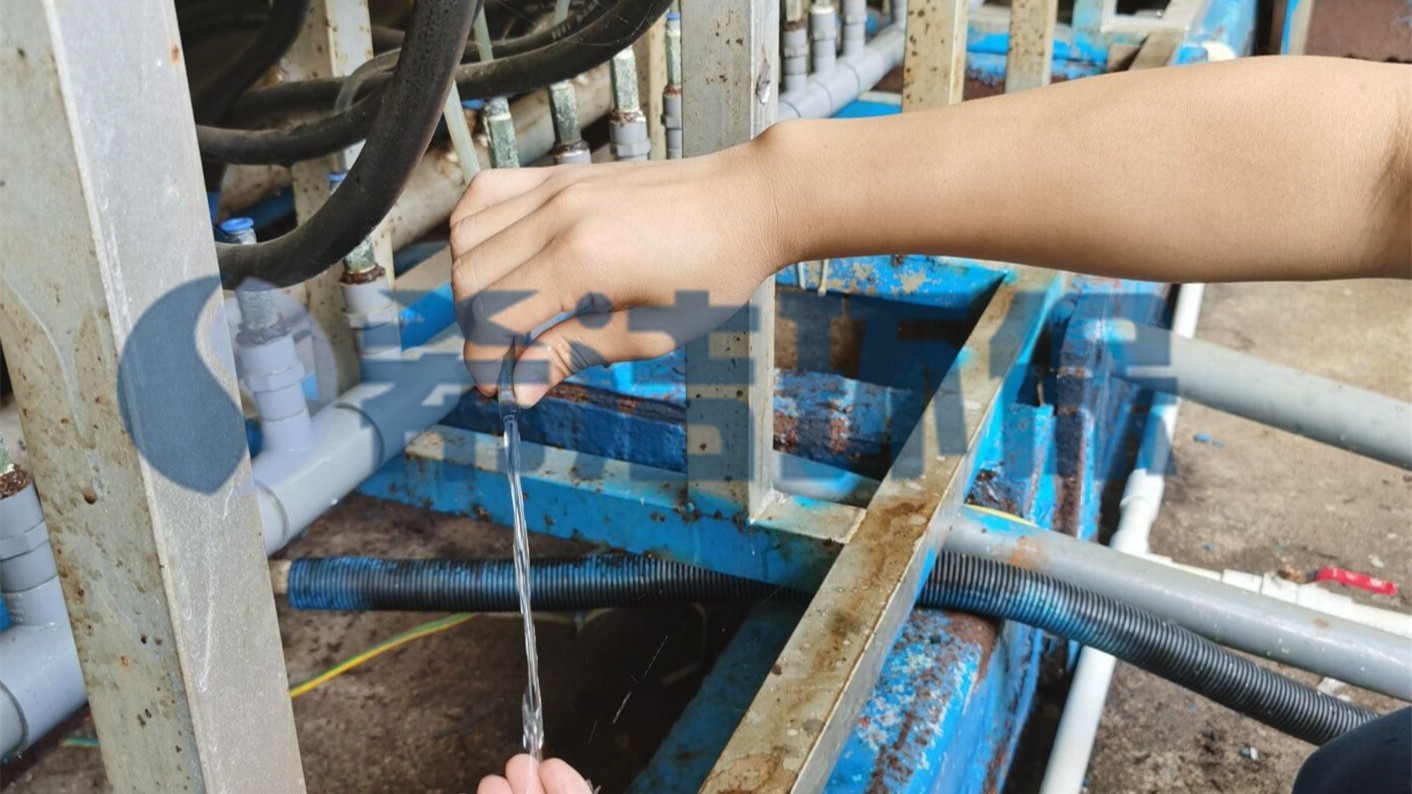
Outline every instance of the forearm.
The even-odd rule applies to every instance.
[[[779,214],[790,229],[789,258],[802,259],[890,252],[931,253],[1007,261],[1114,276],[1164,281],[1215,281],[1412,275],[1412,142],[1409,138],[1412,71],[1404,66],[1331,59],[1269,58],[1105,76],[931,111],[867,120],[792,123],[778,127],[760,147],[772,161]]]

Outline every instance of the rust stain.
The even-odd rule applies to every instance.
[[[376,265],[368,270],[355,273],[346,270],[340,278],[340,283],[347,285],[354,285],[372,283],[382,280],[385,276],[386,272],[384,268],[380,265]]]
[[[1039,570],[1045,561],[1045,553],[1042,547],[1031,539],[1026,537],[1020,537],[1014,548],[1006,557],[1006,563],[1027,570]]]
[[[23,490],[30,482],[28,474],[18,466],[14,466],[10,472],[0,475],[0,498],[5,498],[13,495]]]
[[[1328,629],[1330,625],[1327,620],[1321,617],[1315,617],[1312,622],[1315,627],[1321,629]]]
[[[169,55],[170,63],[174,66],[179,65],[182,61],[180,46],[174,43],[170,46]]]

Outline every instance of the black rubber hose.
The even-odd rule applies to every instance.
[[[316,276],[359,244],[387,214],[427,148],[441,116],[450,88],[451,76],[466,43],[473,20],[484,0],[419,0],[409,25],[407,45],[381,100],[381,105],[362,151],[343,183],[308,221],[280,238],[252,245],[216,245],[223,283],[232,289],[251,276],[277,286],[289,286]]]
[[[670,6],[672,0],[618,0],[614,5],[580,22],[578,27],[552,44],[528,52],[511,54],[496,50],[496,61],[462,65],[457,71],[457,82],[463,99],[481,99],[525,93],[562,80],[570,79],[610,60],[612,56],[638,39]],[[233,117],[245,122],[282,114],[330,109],[343,83],[343,78],[321,78],[290,83],[249,91],[233,105]],[[386,78],[372,78],[366,90],[374,90]]]
[[[1319,745],[1376,717],[1374,713],[1322,693],[1241,657],[1182,627],[1125,604],[1028,570],[978,558],[942,553],[921,592],[918,605],[952,609],[1024,623],[1102,651],[1297,738]],[[326,558],[293,560],[288,575],[289,605],[301,609],[507,612],[519,609],[512,560],[386,560],[362,558]],[[536,609],[571,610],[684,601],[740,600],[792,593],[773,586],[676,563],[629,555],[605,555],[575,559],[534,560],[531,572],[531,591]]]
[[[493,51],[497,58],[521,54],[553,44],[568,36],[596,17],[611,4],[612,0],[585,0],[572,6],[564,21],[517,36],[494,40]],[[375,50],[395,49],[401,46],[403,31],[383,26],[374,26],[372,30],[373,44]],[[468,46],[463,56],[463,64],[480,60],[476,47]]]
[[[198,125],[216,125],[224,121],[232,102],[282,57],[298,36],[307,16],[309,0],[274,0],[265,21],[256,36],[201,83],[192,88],[193,114]],[[219,192],[225,173],[225,164],[218,158],[203,158],[203,176],[207,191],[213,193]]]
[[[307,15],[310,0],[274,0],[264,24],[256,36],[192,91],[193,114],[198,124],[221,124],[233,100],[244,92],[282,57],[298,36]]]
[[[203,158],[231,164],[289,164],[345,149],[364,139],[364,132],[373,122],[381,107],[382,93],[378,92],[362,98],[344,113],[284,129],[254,130],[234,129],[197,125],[198,145]]]
[[[457,74],[471,75],[460,83],[462,99],[494,97],[526,92],[556,81],[569,79],[600,65],[635,40],[670,4],[671,0],[620,0],[619,6],[589,22],[583,29],[549,47],[483,64],[462,65]],[[323,156],[360,139],[368,128],[366,115],[355,114],[352,109],[291,130],[253,132],[197,127],[203,158],[245,163],[286,163]],[[308,95],[308,99],[331,106],[343,82],[343,78],[302,81],[252,92],[254,96],[283,90]],[[375,76],[366,81],[370,91],[378,92],[386,83],[387,77]],[[324,100],[323,94],[331,89],[335,93]],[[359,105],[378,94],[360,99]]]

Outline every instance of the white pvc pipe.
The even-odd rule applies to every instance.
[[[1116,662],[1114,656],[1086,647],[1080,651],[1069,693],[1050,754],[1044,779],[1040,790],[1041,794],[1076,794],[1081,790]],[[1165,473],[1168,466],[1180,399],[1170,394],[1156,394],[1138,454],[1138,466],[1130,475],[1122,496],[1118,527],[1109,543],[1113,548],[1127,553],[1142,555],[1148,552],[1150,531],[1159,511],[1165,488]],[[1189,284],[1180,286],[1172,320],[1172,332],[1181,336],[1192,337],[1196,330],[1204,288],[1204,284]]]

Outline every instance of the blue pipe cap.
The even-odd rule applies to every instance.
[[[347,176],[347,171],[332,171],[325,176],[331,189],[335,189],[343,183]]]
[[[253,220],[250,217],[239,216],[227,218],[219,224],[218,229],[224,234],[231,236],[243,231],[253,230],[254,226]]]

